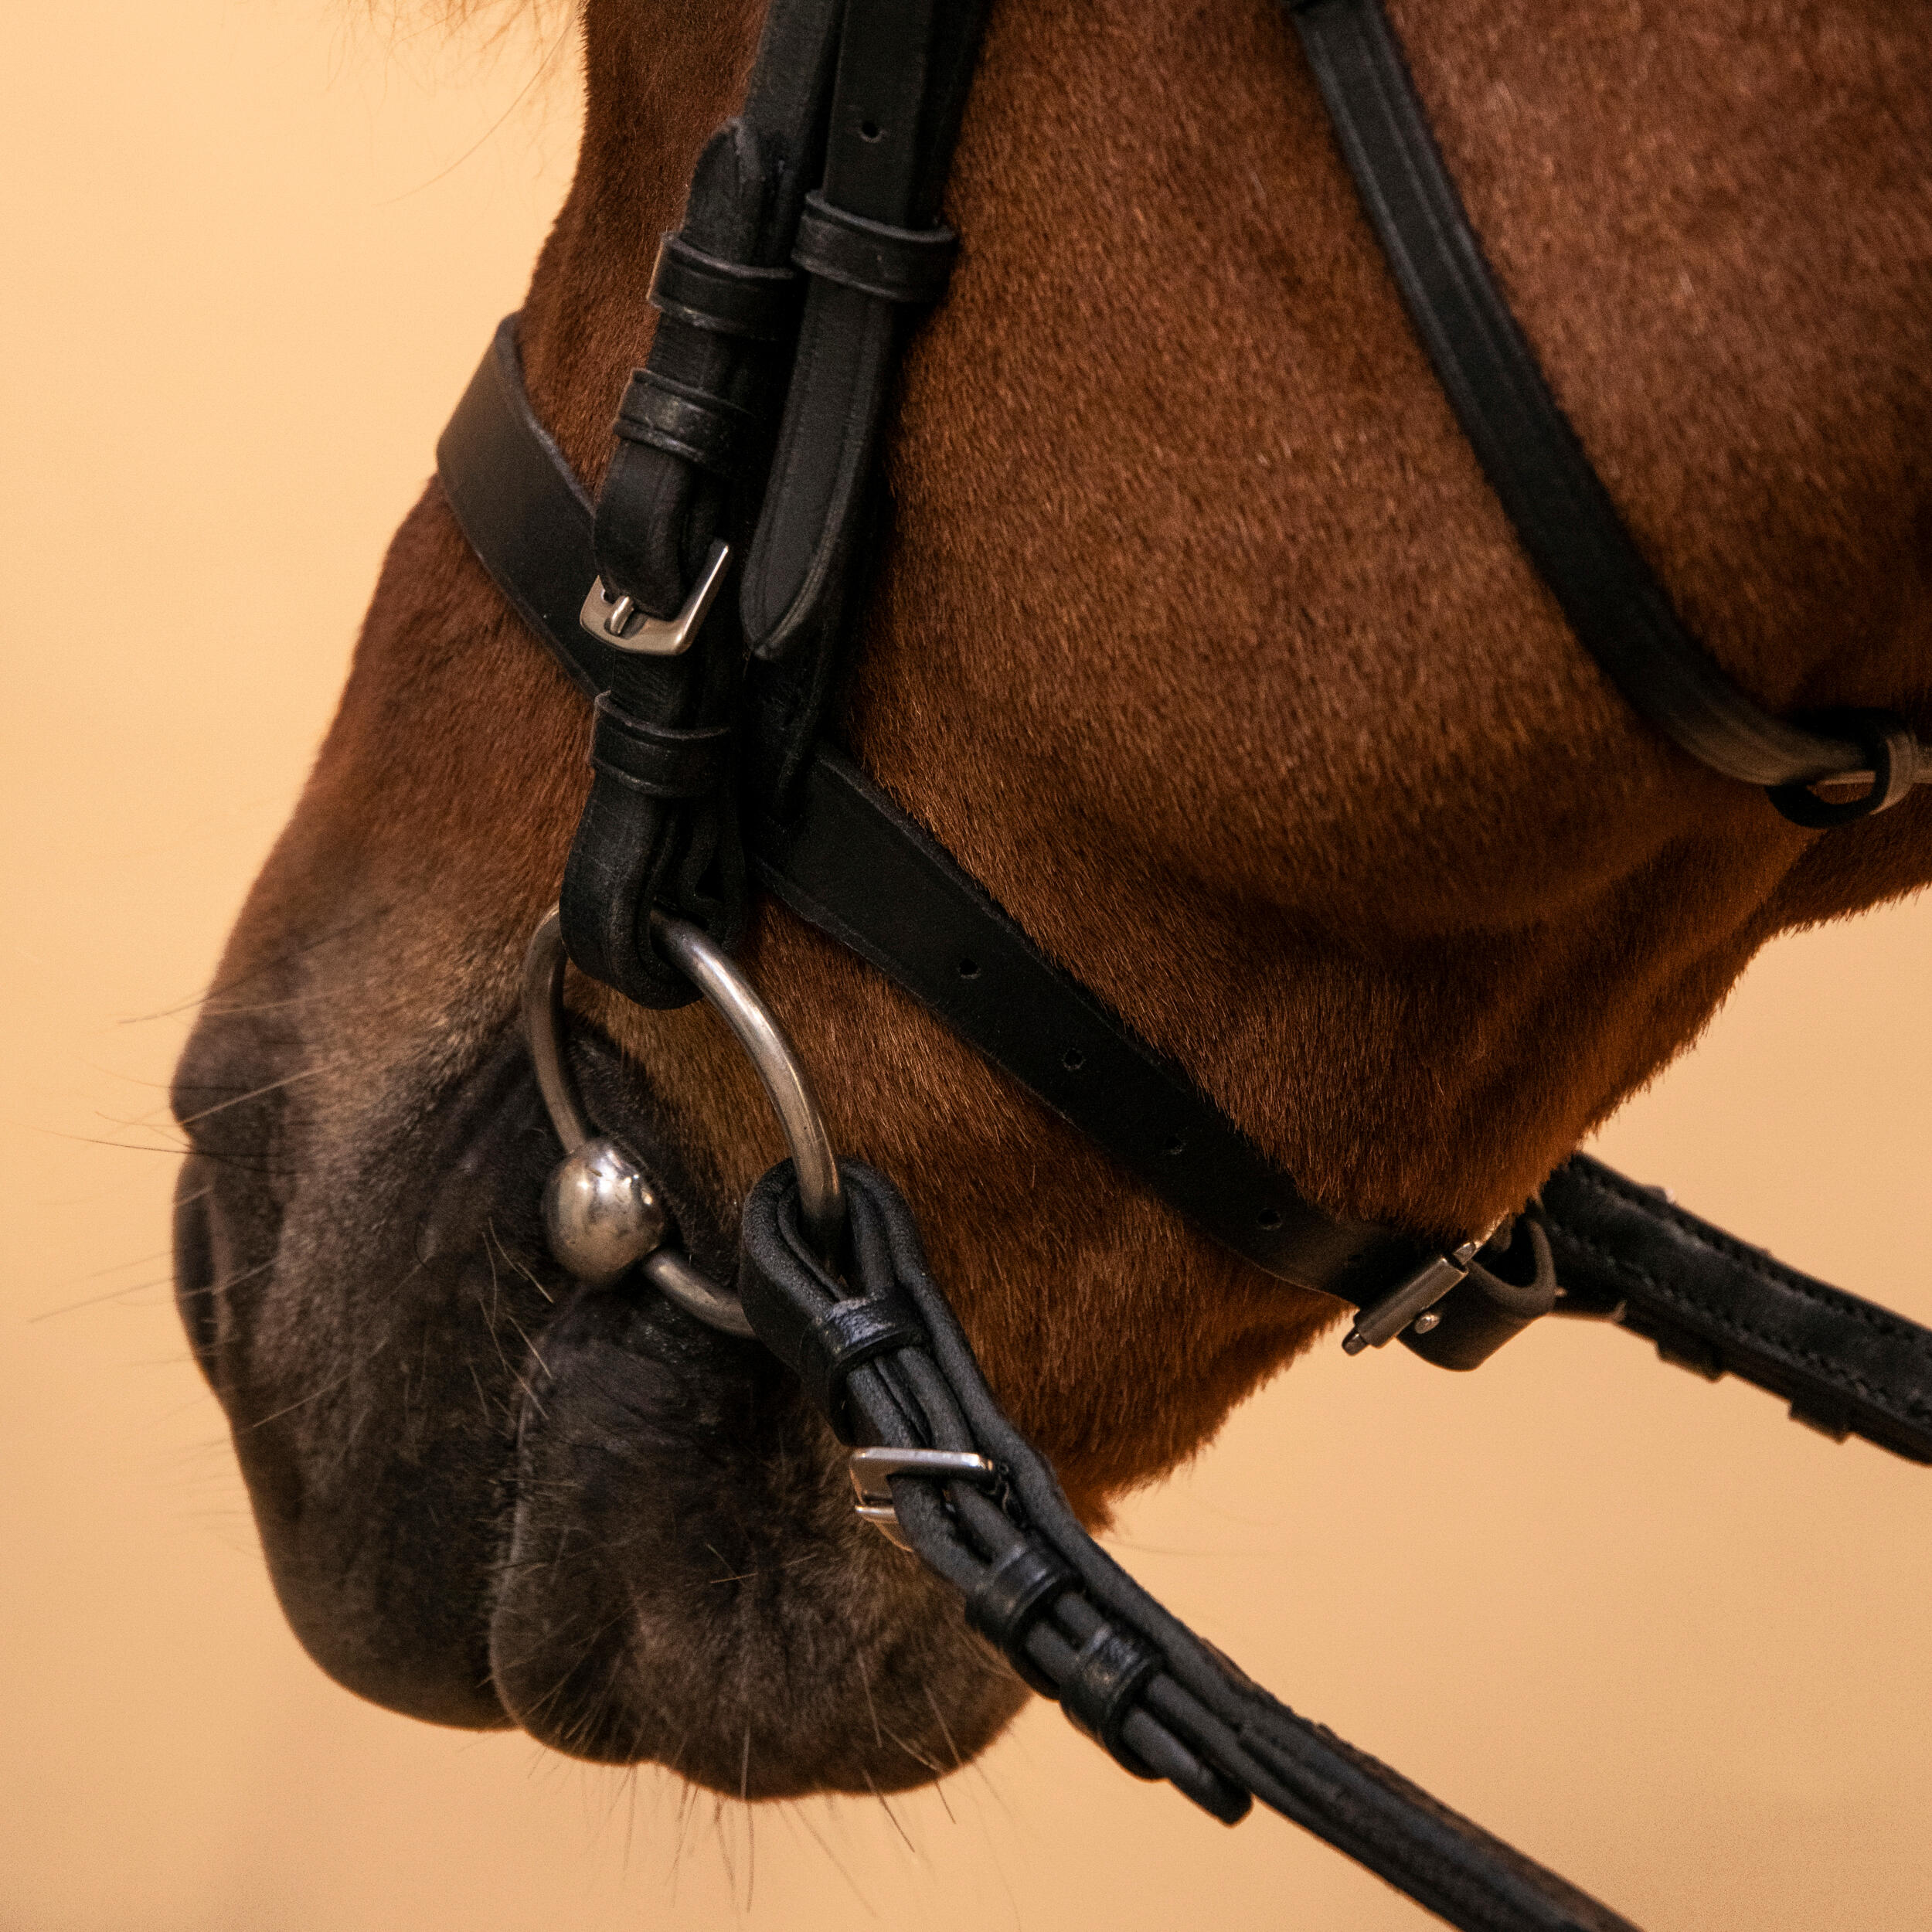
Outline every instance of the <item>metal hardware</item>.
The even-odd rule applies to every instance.
[[[1450,1253],[1433,1256],[1381,1299],[1361,1309],[1342,1344],[1344,1352],[1352,1357],[1369,1347],[1382,1347],[1444,1296],[1464,1278],[1475,1254],[1488,1235],[1464,1242]]]
[[[849,1471],[857,1500],[856,1513],[900,1548],[910,1549],[900,1531],[889,1480],[895,1475],[914,1475],[931,1478],[970,1480],[985,1487],[996,1480],[997,1470],[991,1460],[975,1452],[875,1446],[853,1450],[849,1458]]]
[[[1419,1335],[1426,1335],[1431,1332],[1440,1325],[1442,1318],[1439,1311],[1433,1308],[1427,1311],[1417,1317],[1413,1325],[1414,1332]]]
[[[596,1286],[608,1286],[661,1244],[668,1226],[666,1213],[638,1158],[625,1144],[613,1137],[593,1136],[573,1149],[553,1172],[545,1190],[543,1214],[551,1252],[578,1278]]]
[[[679,1249],[662,1245],[645,1257],[641,1265],[644,1275],[658,1291],[710,1328],[740,1337],[755,1339],[756,1332],[745,1315],[738,1297],[714,1282]]]
[[[581,1280],[607,1286],[641,1261],[645,1277],[665,1295],[710,1327],[742,1337],[754,1334],[736,1294],[712,1281],[680,1250],[665,1244],[672,1229],[662,1204],[637,1155],[619,1138],[594,1132],[565,1049],[564,956],[559,910],[553,905],[540,920],[526,952],[522,1007],[526,1040],[545,1106],[566,1154],[546,1186],[545,1223],[553,1254]],[[828,1265],[836,1267],[845,1212],[836,1159],[810,1080],[779,1024],[750,981],[702,931],[686,922],[654,913],[651,931],[657,944],[697,985],[744,1048],[779,1118],[798,1175],[805,1231]]]
[[[845,1205],[836,1158],[810,1078],[779,1023],[753,986],[729,957],[701,929],[688,922],[654,911],[651,922],[651,937],[662,951],[696,984],[747,1053],[780,1121],[794,1165],[805,1233],[828,1267],[836,1269],[845,1222]]]
[[[539,921],[526,948],[523,971],[522,1009],[526,1039],[546,1111],[567,1155],[573,1153],[592,1136],[577,1085],[563,1053],[566,1024],[563,995],[565,961],[559,908],[553,905]]]
[[[594,580],[579,614],[580,625],[601,643],[630,653],[665,657],[679,655],[689,649],[717,595],[731,553],[730,544],[718,540],[712,544],[705,565],[681,610],[670,619],[654,618],[639,612],[630,596],[608,597],[600,576]]]

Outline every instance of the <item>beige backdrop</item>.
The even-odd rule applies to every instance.
[[[0,1314],[11,1370],[0,1486],[0,1924],[7,1928],[454,1932],[737,1926],[1413,1927],[1420,1913],[1272,1817],[1229,1832],[1117,1774],[1045,1708],[944,1790],[893,1802],[722,1809],[658,1774],[594,1772],[511,1737],[445,1733],[381,1713],[334,1689],[301,1656],[272,1604],[219,1415],[187,1359],[165,1288],[166,1199],[174,1159],[162,1090],[196,991],[322,730],[386,533],[422,484],[436,432],[498,315],[512,308],[572,158],[574,49],[514,36],[492,57],[352,22],[318,0],[71,0],[11,11],[0,168],[5,210],[5,735],[7,1260]],[[1549,1327],[1469,1379],[1431,1372],[1399,1350],[1350,1364],[1332,1346],[1247,1406],[1196,1468],[1130,1506],[1118,1546],[1155,1586],[1274,1686],[1652,1927],[1908,1927],[1932,1920],[1927,1753],[1931,1477],[1864,1446],[1831,1447],[1748,1389],[1702,1386],[1614,1332]],[[1932,1136],[1932,910],[1921,905],[1784,944],[1761,961],[1703,1045],[1604,1137],[1607,1156],[1825,1274],[1932,1321],[1923,1214]]]

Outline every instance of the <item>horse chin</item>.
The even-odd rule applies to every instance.
[[[304,1648],[338,1682],[383,1706],[430,1721],[477,1729],[516,1724],[557,1750],[601,1763],[660,1762],[712,1788],[749,1798],[897,1788],[937,1777],[991,1741],[1025,1696],[931,1578],[855,1517],[839,1447],[762,1349],[706,1328],[635,1281],[598,1291],[570,1281],[546,1254],[537,1203],[555,1148],[520,1042],[502,1041],[427,1107],[400,1090],[417,1084],[403,1069],[329,1093],[274,1083],[274,1053],[243,1023],[211,1019],[189,1045],[176,1094],[196,1148],[184,1168],[177,1212],[177,1294],[194,1352],[228,1413],[276,1591]],[[714,1269],[729,1262],[724,1239],[670,1150],[653,1145],[647,1095],[610,1044],[580,1029],[580,1072],[596,1117],[624,1122],[665,1189],[696,1257]]]

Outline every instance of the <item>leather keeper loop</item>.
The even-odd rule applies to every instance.
[[[944,294],[957,249],[957,234],[944,226],[917,231],[872,220],[832,206],[818,191],[807,195],[793,255],[794,264],[809,274],[896,303],[923,305],[937,303]]]
[[[1110,1624],[1104,1624],[1087,1638],[1077,1653],[1073,1669],[1059,1689],[1060,1701],[1070,1723],[1104,1747],[1123,1767],[1140,1778],[1152,1779],[1158,1776],[1124,1744],[1122,1727],[1142,1687],[1162,1667],[1161,1655],[1137,1638]]]
[[[677,233],[662,237],[647,298],[663,315],[689,327],[756,342],[780,343],[790,335],[798,310],[799,277],[790,267],[760,267],[730,261],[702,251]]]
[[[1873,779],[1867,792],[1842,803],[1822,799],[1807,783],[1796,783],[1767,787],[1770,803],[1787,819],[1809,830],[1832,829],[1872,815],[1901,801],[1915,787],[1922,750],[1911,728],[1896,713],[1876,709],[1854,709],[1818,713],[1802,721],[1815,731],[1853,738],[1865,752]]]
[[[624,711],[606,692],[596,699],[590,756],[593,768],[633,790],[662,799],[695,799],[710,794],[722,785],[728,774],[733,730],[730,725],[696,730],[679,730],[655,725]]]
[[[1029,1543],[1011,1547],[967,1594],[963,1607],[968,1625],[998,1649],[1023,1680],[1039,1694],[1051,1698],[1060,1695],[1059,1687],[1034,1664],[1025,1650],[1027,1632],[1049,1611],[1055,1598],[1077,1581],[1073,1569],[1052,1551]]]
[[[845,1398],[845,1380],[855,1369],[880,1355],[926,1343],[927,1334],[910,1299],[894,1289],[860,1300],[835,1301],[815,1315],[798,1338],[798,1358],[794,1365],[806,1394],[829,1421],[842,1442],[851,1444],[855,1439]]]
[[[751,412],[735,403],[641,368],[632,373],[613,427],[618,438],[662,450],[730,481],[736,479],[743,468],[757,420]]]

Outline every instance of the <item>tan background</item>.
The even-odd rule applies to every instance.
[[[1267,1816],[1231,1834],[1117,1774],[1045,1708],[944,1791],[895,1801],[722,1811],[658,1775],[591,1771],[515,1738],[440,1733],[360,1705],[305,1662],[272,1605],[218,1413],[188,1361],[165,1291],[166,1196],[174,1163],[162,1093],[193,997],[322,730],[386,535],[420,486],[438,427],[498,315],[512,306],[572,158],[574,49],[523,34],[487,56],[305,4],[69,0],[12,11],[0,162],[5,225],[4,531],[5,889],[4,1151],[9,1233],[0,1304],[11,1380],[0,1423],[0,1925],[8,1928],[406,1929],[772,1926],[1406,1927],[1422,1916],[1329,1852]],[[1751,1390],[1702,1386],[1617,1334],[1551,1328],[1468,1380],[1430,1372],[1399,1350],[1353,1365],[1331,1347],[1247,1407],[1196,1469],[1130,1506],[1119,1546],[1155,1586],[1282,1692],[1653,1927],[1909,1927],[1932,1920],[1927,1735],[1932,1478],[1863,1446],[1830,1447]],[[1608,1156],[1816,1270],[1932,1321],[1923,1214],[1932,1136],[1932,906],[1785,943],[1763,960],[1702,1046],[1604,1137]]]

